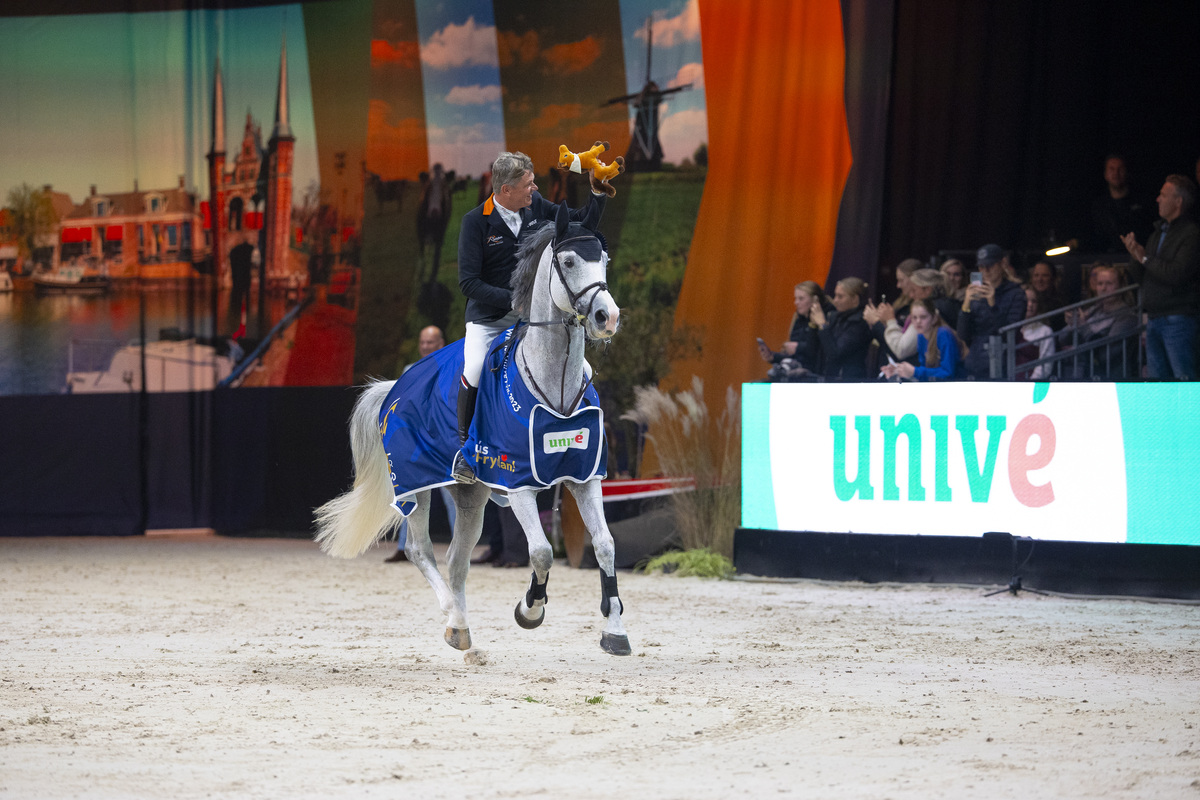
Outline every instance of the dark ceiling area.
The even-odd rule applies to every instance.
[[[1133,191],[1152,203],[1165,176],[1175,172],[1194,177],[1200,143],[1200,3],[1143,3],[1115,0],[1082,3],[1059,0],[996,0],[964,3],[947,0],[896,0],[894,46],[881,255],[884,265],[909,257],[926,258],[941,249],[975,248],[986,242],[1031,251],[1075,237],[1086,244],[1091,231],[1090,203],[1105,190],[1102,162],[1112,152],[1126,158]]]

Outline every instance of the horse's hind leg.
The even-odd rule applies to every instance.
[[[490,490],[482,483],[467,485],[456,484],[448,488],[457,509],[452,539],[448,553],[448,584],[456,605],[461,613],[462,626],[460,630],[452,631],[452,627],[447,627],[446,638],[447,642],[461,650],[471,649],[471,639],[467,623],[466,583],[470,565],[471,554],[481,535],[483,522],[483,515]]]
[[[430,539],[428,526],[430,493],[426,491],[416,495],[417,507],[408,519],[408,538],[405,550],[406,557],[417,566],[434,590],[441,610],[446,616],[446,627],[445,640],[455,649],[465,650],[470,648],[470,636],[464,608],[460,608],[452,591],[438,570]]]
[[[537,507],[535,490],[510,492],[509,497],[511,507],[527,536],[529,555],[533,571],[530,587],[525,596],[518,603],[514,613],[515,620],[522,628],[531,629],[540,625],[544,619],[545,613],[544,607],[547,601],[547,591],[548,572],[553,563],[553,552],[542,527]]]
[[[607,619],[607,624],[602,635],[601,646],[604,651],[614,655],[631,655],[631,647],[621,619],[623,605],[618,596],[615,568],[615,546],[604,516],[602,496],[599,479],[594,479],[582,484],[567,483],[575,498],[584,523],[591,536],[596,558],[600,568],[602,585],[601,612]]]

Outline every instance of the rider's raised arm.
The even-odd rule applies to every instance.
[[[597,229],[608,199],[607,194],[590,191],[590,201],[583,207],[576,209],[569,209],[570,220],[581,224],[593,231]],[[556,220],[558,205],[544,199],[539,193],[534,193],[532,209],[536,219],[545,220]]]

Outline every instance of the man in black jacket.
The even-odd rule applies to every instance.
[[[1200,309],[1200,226],[1189,217],[1196,200],[1198,187],[1188,178],[1181,175],[1169,175],[1157,199],[1160,218],[1145,247],[1140,246],[1133,231],[1121,237],[1131,257],[1129,272],[1131,279],[1141,284],[1144,310],[1149,317],[1146,330],[1146,348],[1148,372],[1150,378],[1191,380],[1196,376],[1194,339],[1197,331],[1197,313]]]
[[[1026,295],[1019,285],[1007,279],[1002,264],[1004,252],[998,245],[988,244],[977,250],[977,266],[982,275],[982,283],[967,286],[956,329],[960,337],[969,346],[969,353],[964,363],[969,376],[976,380],[989,380],[990,373],[989,341],[1000,329],[1024,319],[1026,307]]]
[[[494,338],[516,323],[519,317],[512,308],[511,276],[517,264],[518,245],[533,223],[555,219],[559,206],[544,199],[537,191],[531,158],[522,153],[503,152],[493,163],[491,174],[493,193],[484,203],[466,214],[462,221],[458,248],[459,286],[467,297],[464,351],[464,370],[458,397],[457,416],[460,443],[465,443],[473,416],[483,362]],[[603,191],[597,191],[598,182],[592,177],[592,197],[585,208],[570,210],[570,219],[596,231],[608,197]],[[453,478],[461,483],[474,483],[475,476],[470,464],[458,453],[454,459]]]

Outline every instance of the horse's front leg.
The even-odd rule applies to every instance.
[[[618,595],[615,567],[615,546],[604,516],[600,479],[594,479],[582,484],[567,483],[575,498],[584,523],[591,536],[595,555],[600,568],[602,589],[601,612],[608,620],[601,639],[601,647],[605,652],[615,655],[631,655],[631,648],[621,617],[623,606]]]
[[[553,563],[553,551],[542,527],[536,501],[536,490],[513,491],[509,495],[511,509],[526,533],[530,560],[533,570],[530,586],[525,596],[518,602],[514,614],[517,624],[526,629],[536,628],[543,622],[545,614],[544,607],[547,601],[547,590],[548,572]]]

